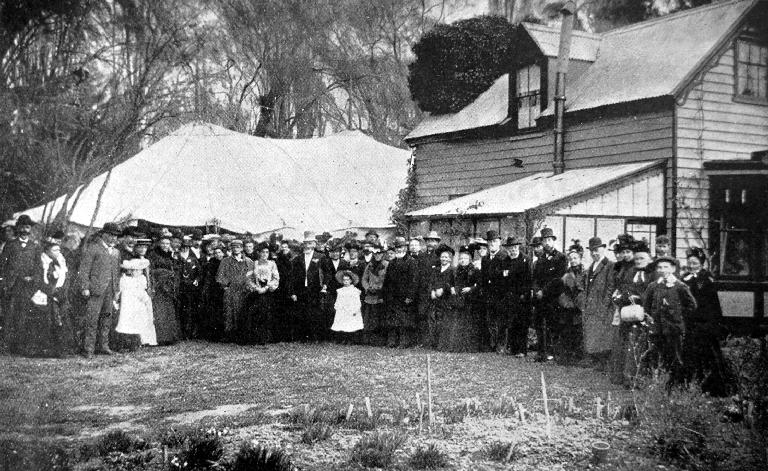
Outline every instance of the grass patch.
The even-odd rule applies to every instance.
[[[439,469],[448,466],[449,462],[447,455],[440,450],[435,444],[431,444],[426,447],[418,447],[409,459],[410,466],[415,469]]]
[[[338,425],[345,421],[346,415],[343,409],[328,404],[324,404],[317,407],[311,407],[307,405],[294,408],[287,415],[287,422],[292,425],[308,427],[314,424],[319,424]]]
[[[283,450],[266,447],[260,445],[244,444],[240,448],[227,468],[230,471],[292,471],[294,468],[289,457]]]
[[[320,441],[328,440],[333,435],[333,429],[330,425],[323,423],[315,423],[308,426],[301,435],[301,442],[305,444],[312,445]]]
[[[484,449],[484,453],[487,459],[491,461],[501,462],[505,463],[512,460],[515,454],[515,444],[507,442],[495,441],[490,444]]]
[[[188,435],[180,451],[172,460],[172,464],[182,469],[205,470],[209,469],[221,459],[224,453],[224,446],[220,435],[200,431],[189,435]]]
[[[406,436],[400,433],[394,432],[380,432],[379,431],[363,436],[354,446],[352,451],[351,462],[369,468],[388,468],[394,463],[395,453],[406,441]]]

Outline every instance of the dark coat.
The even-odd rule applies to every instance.
[[[182,286],[187,285],[194,285],[194,282],[198,282],[198,287],[201,283],[203,275],[202,265],[196,255],[190,250],[187,257],[185,258],[178,256],[177,261],[179,268],[180,279]]]
[[[395,258],[388,263],[386,274],[383,285],[383,291],[385,303],[394,302],[402,302],[407,298],[413,301],[416,297],[417,292],[416,281],[418,269],[416,259],[405,257],[401,259]]]
[[[532,287],[535,293],[540,290],[545,293],[550,291],[548,284],[558,282],[566,272],[568,265],[567,256],[553,248],[550,252],[544,252],[536,261],[532,270]],[[549,297],[542,300],[554,302],[556,298]]]
[[[4,292],[6,296],[13,296],[14,294],[22,296],[30,296],[34,293],[33,282],[23,280],[28,277],[33,278],[35,275],[41,250],[39,243],[30,239],[26,244],[22,244],[18,239],[13,239],[6,244],[0,257],[0,278],[3,280],[0,286],[0,295]]]
[[[278,298],[285,298],[289,296],[289,291],[288,286],[291,280],[291,262],[292,258],[288,255],[284,255],[283,253],[279,253],[275,258],[275,262],[277,266],[280,279],[278,288],[275,292]]]
[[[321,269],[321,263],[322,257],[319,253],[315,252],[307,270],[305,266],[305,257],[302,252],[292,259],[291,264],[291,274],[289,286],[289,295],[298,295],[305,293],[312,298],[319,298],[324,281]],[[305,287],[305,278],[307,284]]]
[[[709,328],[716,329],[722,318],[722,310],[712,275],[707,270],[702,270],[695,274],[688,273],[683,276],[683,280],[688,286],[697,303],[697,309],[691,313],[687,319],[685,319],[686,323],[706,324]]]
[[[96,238],[96,240],[86,246],[82,254],[81,260],[78,273],[78,279],[80,286],[80,290],[89,290],[91,296],[102,296],[108,289],[114,292],[119,291],[120,265],[120,255],[118,249],[112,249],[110,254],[110,252],[100,238]]]
[[[697,306],[696,301],[687,285],[677,279],[669,287],[663,280],[655,281],[649,284],[644,295],[644,310],[655,320],[650,330],[655,334],[666,335],[683,335],[685,331],[685,319],[693,316]]]

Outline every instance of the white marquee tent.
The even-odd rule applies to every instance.
[[[216,125],[196,123],[184,126],[111,170],[94,225],[100,228],[104,223],[142,219],[167,226],[203,226],[217,219],[219,226],[235,231],[259,234],[275,231],[293,235],[305,230],[338,232],[348,228],[384,228],[390,226],[389,215],[399,190],[405,186],[410,152],[380,143],[358,131],[347,131],[321,138],[288,140],[260,138],[227,130]],[[107,176],[106,172],[81,189],[82,193],[72,214],[71,222],[85,226],[90,224],[100,190]],[[42,220],[44,214],[57,214],[64,202],[64,196],[46,205],[15,214],[29,214],[34,220]]]

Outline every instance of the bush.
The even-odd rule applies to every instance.
[[[195,433],[194,429],[187,427],[175,428],[177,427],[171,427],[160,432],[157,438],[161,445],[169,448],[170,449],[176,449],[182,447],[189,436],[191,434]]]
[[[361,438],[353,447],[351,461],[362,466],[372,468],[387,468],[393,464],[395,451],[401,447],[406,441],[406,437],[402,434],[389,432],[375,432]]]
[[[114,430],[102,437],[97,445],[98,452],[102,456],[106,456],[112,453],[129,453],[135,449],[136,440],[123,430]]]
[[[198,432],[188,436],[181,450],[176,457],[172,460],[172,464],[180,469],[199,470],[206,470],[219,461],[223,455],[224,451],[222,440],[218,435],[202,432]]]
[[[427,448],[419,447],[413,454],[409,460],[410,466],[415,469],[437,469],[446,467],[449,461],[446,455],[433,444],[430,444]]]
[[[515,445],[512,443],[497,441],[487,445],[484,451],[487,458],[492,461],[505,462],[512,458],[514,454]]]
[[[311,407],[305,406],[295,408],[288,413],[287,419],[290,424],[305,426],[309,426],[316,423],[323,423],[331,425],[336,425],[342,423],[345,419],[346,415],[345,411],[331,405],[322,405],[318,407]]]
[[[306,428],[302,434],[301,441],[306,444],[311,445],[319,441],[323,441],[329,439],[333,433],[332,427],[323,423],[314,423]]]
[[[259,445],[243,444],[232,461],[229,466],[229,471],[292,471],[294,468],[289,458],[283,450],[266,447]]]

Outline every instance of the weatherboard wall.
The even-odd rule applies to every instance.
[[[685,95],[677,108],[676,131],[677,139],[678,185],[677,210],[677,256],[682,259],[688,246],[709,246],[708,222],[709,200],[708,181],[702,170],[704,161],[731,160],[750,160],[752,152],[768,149],[768,103],[761,105],[734,101],[735,86],[734,45],[730,44],[726,50],[714,61]]]
[[[542,131],[503,137],[481,137],[458,139],[435,139],[431,142],[414,143],[414,153],[418,183],[417,190],[418,202],[423,207],[441,203],[454,197],[471,193],[493,186],[509,182],[533,173],[552,170],[553,138],[551,128]],[[566,168],[579,168],[672,158],[673,144],[673,113],[671,108],[619,116],[594,116],[589,119],[568,119],[566,123],[565,146]],[[515,158],[522,163],[521,167],[515,166]]]

